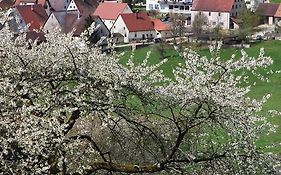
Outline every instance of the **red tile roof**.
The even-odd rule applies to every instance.
[[[104,3],[100,3],[93,15],[98,16],[102,19],[112,20],[116,20],[119,15],[119,14],[123,13],[123,12],[128,5],[126,4],[128,3],[124,3],[106,2],[102,2]]]
[[[87,16],[78,18],[78,16],[79,16],[77,12],[66,11],[62,11],[60,12],[53,12],[54,17],[55,16],[59,23],[61,28],[64,33],[68,33],[73,32],[74,37],[75,36],[79,36],[86,28],[87,22]],[[99,17],[92,17],[93,21],[94,20]]]
[[[120,16],[123,20],[129,31],[130,32],[147,31],[154,31],[154,28],[153,23],[149,16],[148,17],[147,13],[129,13],[127,14],[121,14]]]
[[[2,0],[0,3],[0,8],[3,9],[7,9],[13,6],[14,2],[13,0]]]
[[[192,10],[195,11],[202,11],[219,12],[230,12],[232,8],[233,3],[234,5],[234,0],[194,0]]]
[[[171,30],[171,26],[170,26],[167,24],[163,22],[159,19],[152,19],[153,25],[154,25],[154,29],[157,31],[170,31]]]
[[[274,16],[274,17],[281,18],[281,4],[280,4]]]
[[[280,6],[280,4],[276,3],[260,3],[256,11],[256,13],[261,15],[264,16],[280,17],[280,13],[279,11],[281,10],[278,10]]]
[[[42,6],[43,5],[37,4],[39,5],[31,5],[17,6],[15,7],[18,11],[22,17],[26,24],[29,24],[29,30],[40,29],[41,29],[48,18],[48,16],[45,10]]]

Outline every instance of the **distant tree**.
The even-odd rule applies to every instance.
[[[184,42],[184,38],[186,35],[186,34],[188,31],[186,23],[187,21],[187,16],[184,14],[180,14],[174,13],[169,15],[169,20],[171,24],[171,36],[173,39],[173,43],[175,47],[176,47],[178,51],[182,51],[183,47],[182,46],[182,42]]]
[[[248,40],[247,36],[251,34],[254,30],[254,27],[258,26],[260,24],[260,20],[261,20],[260,16],[252,12],[245,7],[244,7],[239,11],[238,15],[237,20],[239,23],[238,36],[242,41],[247,42]]]
[[[208,21],[207,17],[203,14],[199,13],[197,13],[194,18],[193,22],[192,23],[192,31],[194,35],[198,37],[199,36],[203,33],[203,29],[204,25],[206,25]]]
[[[166,57],[166,53],[168,49],[167,45],[168,44],[164,42],[166,41],[160,40],[159,43],[157,43],[155,47],[154,46],[156,53],[157,51],[160,55],[160,58],[163,59],[167,58]]]

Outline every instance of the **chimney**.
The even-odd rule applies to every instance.
[[[136,19],[140,18],[139,17],[139,10],[137,10],[136,13]]]

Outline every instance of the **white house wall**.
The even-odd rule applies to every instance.
[[[74,1],[75,0],[72,0],[68,6],[67,10],[78,10],[76,5]]]
[[[122,13],[133,13],[129,6],[127,5],[123,11]]]
[[[127,43],[129,42],[129,38],[128,36],[129,32],[122,18],[121,17],[120,15],[115,22],[111,29],[111,33],[118,33],[122,35],[123,37],[124,35],[124,42]]]
[[[245,0],[246,7],[250,10],[253,11],[255,11],[259,4],[260,3],[270,2],[267,0]]]
[[[181,0],[178,2],[173,2],[161,0],[147,0],[146,3],[146,11],[155,10],[161,13],[176,13],[191,14],[192,2],[187,0]]]
[[[191,20],[191,24],[193,23],[195,16],[199,13],[206,16],[208,20],[208,26],[211,27],[216,27],[218,25],[225,29],[229,29],[230,23],[230,14],[226,12],[208,12],[204,11],[202,12],[196,11],[192,11]]]
[[[156,37],[156,33],[153,29],[153,31],[147,31],[129,32],[129,31],[125,24],[125,23],[121,17],[122,16],[119,16],[113,26],[111,30],[111,33],[118,33],[124,36],[124,43],[128,43],[135,40],[140,40],[150,38],[154,38]],[[143,37],[144,35],[144,39]]]
[[[108,29],[111,30],[112,27],[115,22],[115,20],[113,19],[102,19],[102,20]],[[125,13],[133,13],[129,6],[127,5],[124,9],[120,14]]]
[[[60,24],[54,14],[51,14],[45,24],[43,29],[47,32],[54,32],[56,30],[61,30],[61,28]]]
[[[129,35],[129,43],[130,41],[139,40],[148,39],[152,39],[156,37],[156,32],[154,31],[140,31],[138,32],[130,32]]]
[[[156,38],[163,38],[161,39],[170,38],[172,36],[172,32],[170,31],[156,31]]]
[[[103,19],[103,21],[106,26],[109,30],[111,29],[115,21],[116,20],[108,20],[104,19],[106,20]]]

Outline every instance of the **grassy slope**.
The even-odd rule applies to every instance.
[[[262,115],[267,116],[267,111],[271,109],[280,110],[281,112],[281,74],[277,74],[273,75],[269,75],[268,77],[270,81],[269,83],[258,81],[256,85],[252,89],[252,91],[249,95],[250,97],[259,98],[268,93],[272,94],[271,98],[264,106],[262,113]],[[276,70],[281,70],[281,41],[268,41],[266,42],[262,42],[255,45],[250,48],[244,50],[251,56],[257,56],[261,47],[265,47],[265,55],[273,57],[274,63],[271,67],[271,69]],[[258,146],[264,146],[270,144],[276,144],[281,143],[281,117],[268,118],[269,119],[273,124],[280,125],[276,133],[268,136],[263,136],[257,143]],[[146,47],[136,50],[134,62],[140,63],[145,56],[148,51],[152,51],[149,61],[149,64],[154,64],[160,61],[160,55],[157,51],[154,46]],[[168,77],[172,77],[172,69],[177,66],[178,63],[183,61],[177,54],[175,51],[167,50],[165,56],[169,57],[169,61],[162,66],[161,68]],[[221,53],[221,58],[229,58],[234,52],[238,57],[240,52],[239,49],[230,48],[228,49],[223,49]],[[281,146],[273,148],[267,150],[270,151],[281,154]],[[122,63],[125,63],[129,57],[130,53],[128,51],[121,60]],[[208,50],[200,50],[199,53],[203,55],[208,55]],[[254,79],[251,76],[250,79]]]
[[[270,0],[271,3],[281,3],[281,0]]]

